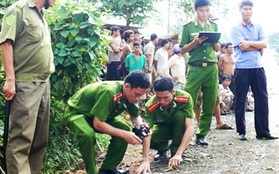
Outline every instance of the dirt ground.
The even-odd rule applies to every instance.
[[[151,168],[153,174],[160,174],[164,173],[169,174],[181,174],[185,173],[192,174],[279,174],[279,140],[257,140],[254,127],[254,112],[246,112],[247,135],[248,139],[247,141],[241,141],[237,138],[238,136],[235,129],[233,130],[221,130],[215,129],[216,124],[215,118],[213,117],[211,129],[207,137],[209,144],[210,145],[206,148],[195,145],[195,136],[192,140],[184,154],[184,159],[179,169],[171,171],[166,171],[168,161],[154,162],[152,160],[156,151],[152,150],[150,152]],[[278,103],[279,99],[279,87],[278,82],[274,78],[274,74],[279,74],[279,66],[272,59],[268,59],[269,63],[266,69],[267,74],[268,80],[269,106],[269,126],[271,134],[275,136],[279,136],[279,119],[278,115],[279,111]],[[119,167],[120,169],[129,168],[132,174],[140,163],[141,157],[141,150],[140,146],[134,147],[130,145],[123,160]],[[223,122],[235,127],[235,121],[234,114],[231,114],[221,117]],[[81,171],[76,173],[82,174],[86,172]]]
[[[279,174],[279,140],[257,140],[254,128],[254,112],[246,112],[247,133],[248,141],[240,141],[235,130],[223,130],[215,129],[216,125],[215,117],[213,117],[211,129],[207,137],[209,144],[207,148],[195,145],[195,136],[192,140],[184,154],[183,159],[184,159],[179,169],[171,171],[167,171],[167,164],[168,160],[157,162],[153,162],[153,156],[157,152],[151,149],[150,153],[151,169],[153,174],[160,174],[164,173],[169,174],[180,174],[184,173],[195,174]],[[279,90],[269,89],[269,108],[270,112],[269,121],[271,134],[275,136],[279,136],[279,119],[278,115],[279,111],[278,103],[279,99]],[[129,146],[123,161],[119,166],[119,169],[125,169],[129,168],[131,174],[136,170],[140,163],[141,157],[141,146]],[[225,116],[220,116],[223,122],[235,127],[235,121],[234,114],[230,114]],[[105,153],[99,155],[98,161],[101,163],[103,157]],[[87,172],[81,170],[73,173],[83,174]]]
[[[257,140],[255,136],[254,123],[254,112],[246,112],[247,132],[248,141],[242,141],[238,140],[235,130],[221,130],[215,129],[215,118],[213,117],[211,129],[207,137],[208,142],[211,144],[206,148],[195,145],[195,137],[193,137],[191,142],[184,154],[184,160],[178,170],[166,171],[167,167],[167,161],[155,162],[152,161],[154,154],[157,152],[153,150],[150,152],[151,168],[153,174],[160,174],[164,173],[169,174],[180,174],[184,173],[195,174],[279,174],[279,140],[273,140],[269,141],[263,140]],[[130,145],[123,161],[119,167],[120,169],[129,168],[132,174],[139,165],[141,158],[141,150],[140,146],[134,147]],[[270,96],[270,130],[273,135],[279,136],[279,117],[278,119],[279,108],[276,104],[279,99],[279,94],[275,94]],[[235,123],[234,114],[229,114],[231,115],[222,116],[222,121],[235,127]],[[75,173],[84,174],[84,171],[75,172]]]
[[[166,171],[167,167],[167,161],[155,162],[151,162],[151,169],[153,174],[168,173],[180,173],[203,174],[272,174],[279,173],[279,140],[273,140],[269,141],[263,140],[257,140],[254,128],[254,112],[246,112],[247,132],[248,141],[239,141],[235,130],[220,130],[216,129],[215,118],[213,118],[212,123],[211,130],[206,138],[210,144],[207,148],[195,145],[195,137],[193,137],[191,142],[184,154],[184,160],[179,169],[172,171]],[[270,96],[270,130],[273,135],[279,136],[279,119],[277,116],[279,109],[275,103],[278,102],[279,94],[274,94]],[[131,174],[139,164],[141,149],[129,146],[129,149],[120,167],[121,168],[125,168],[130,167]],[[235,127],[235,121],[234,114],[229,114],[231,115],[222,116],[222,121]],[[151,160],[156,152],[151,150],[150,155]]]
[[[151,169],[153,174],[169,173],[170,174],[180,174],[184,173],[193,174],[279,174],[279,140],[257,140],[254,125],[254,112],[246,112],[247,135],[248,139],[247,141],[240,141],[235,129],[233,130],[223,130],[215,129],[216,125],[215,117],[213,117],[211,129],[207,137],[209,144],[210,145],[206,148],[195,145],[195,137],[193,137],[191,142],[184,154],[184,160],[179,169],[172,171],[165,171],[167,168],[167,161],[159,162],[151,162]],[[267,79],[269,98],[269,126],[271,134],[275,136],[279,136],[279,119],[278,115],[279,111],[278,103],[279,99],[279,88],[278,81],[274,79],[274,74],[279,74],[279,63],[275,61],[275,57],[273,57],[268,53],[264,60]],[[123,166],[130,166],[131,172],[132,173],[139,163],[140,155],[138,155],[141,150],[138,151],[130,147],[124,160]],[[221,118],[223,122],[235,127],[235,117],[233,113],[229,115],[223,116]],[[155,151],[151,151],[150,158],[152,161]]]

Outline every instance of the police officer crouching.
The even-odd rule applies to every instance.
[[[152,135],[150,148],[158,150],[157,154],[156,154],[154,159],[155,161],[166,157],[166,153],[170,148],[171,156],[167,167],[176,169],[179,165],[182,160],[183,153],[186,149],[191,139],[194,132],[194,118],[193,103],[192,98],[189,93],[182,90],[174,90],[174,85],[172,79],[167,77],[163,77],[154,81],[154,90],[156,95],[152,97],[147,101],[146,105],[146,118],[149,125],[152,130]],[[169,140],[172,140],[170,146],[169,144]]]

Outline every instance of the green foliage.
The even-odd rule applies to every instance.
[[[52,98],[50,123],[49,140],[49,144],[43,165],[42,169],[42,173],[56,173],[56,171],[60,171],[72,168],[77,164],[80,158],[80,154],[76,148],[77,147],[76,142],[73,135],[71,135],[66,125],[63,115],[65,107],[65,103]]]
[[[66,171],[70,169],[74,169],[82,159],[78,149],[78,142],[74,136],[67,127],[63,113],[65,109],[66,105],[63,101],[59,101],[52,97],[51,113],[50,122],[49,140],[49,144],[43,165],[42,169],[42,173],[48,174],[57,173],[60,171],[60,173],[65,173],[61,171]],[[108,146],[110,137],[106,135],[102,134],[96,134],[96,138],[101,148],[107,148]],[[98,148],[96,147],[98,151]]]
[[[116,17],[121,17],[126,20],[126,26],[129,26],[131,23],[136,24],[143,25],[145,20],[148,18],[151,13],[150,12],[155,11],[153,4],[156,1],[148,0],[128,0],[124,1],[110,0],[105,0],[107,1],[102,1],[103,7],[102,5],[102,10],[106,11]]]
[[[53,46],[53,50],[55,58],[54,62],[56,67],[56,72],[51,76],[52,90],[52,95],[58,100],[62,100],[66,101],[70,96],[80,88],[91,82],[101,74],[102,66],[103,61],[107,60],[106,50],[108,49],[108,42],[106,38],[108,34],[106,31],[102,30],[104,24],[100,19],[101,14],[99,12],[94,6],[93,4],[85,2],[80,3],[68,1],[62,6],[53,7],[47,15],[47,19],[50,26]]]
[[[14,0],[1,0],[0,3],[0,29],[1,31],[1,26],[3,17],[5,12],[7,8],[8,7],[16,1]]]
[[[73,169],[81,159],[81,156],[77,148],[78,147],[77,142],[66,126],[65,120],[63,115],[67,100],[79,89],[96,79],[101,73],[103,61],[107,60],[106,50],[108,49],[108,41],[105,37],[109,34],[101,28],[105,25],[100,19],[101,15],[92,3],[84,2],[80,3],[68,1],[62,5],[57,4],[48,10],[46,17],[51,30],[52,46],[55,58],[54,62],[56,67],[56,71],[51,77],[51,85],[52,102],[50,124],[49,146],[47,150],[42,170],[43,173],[57,173],[57,171],[64,171],[68,169]],[[101,135],[97,136],[97,140],[104,140],[99,142],[103,149],[107,147],[109,140]]]

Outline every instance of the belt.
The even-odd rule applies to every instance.
[[[216,64],[216,62],[206,62],[202,63],[198,62],[192,62],[187,64],[191,65],[189,66],[201,67],[205,67],[210,66]]]

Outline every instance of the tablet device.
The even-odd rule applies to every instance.
[[[220,32],[205,31],[201,31],[201,33],[200,31],[198,37],[200,37],[204,36],[208,38],[209,39],[207,39],[203,42],[210,43],[217,43],[219,41],[221,34]]]

